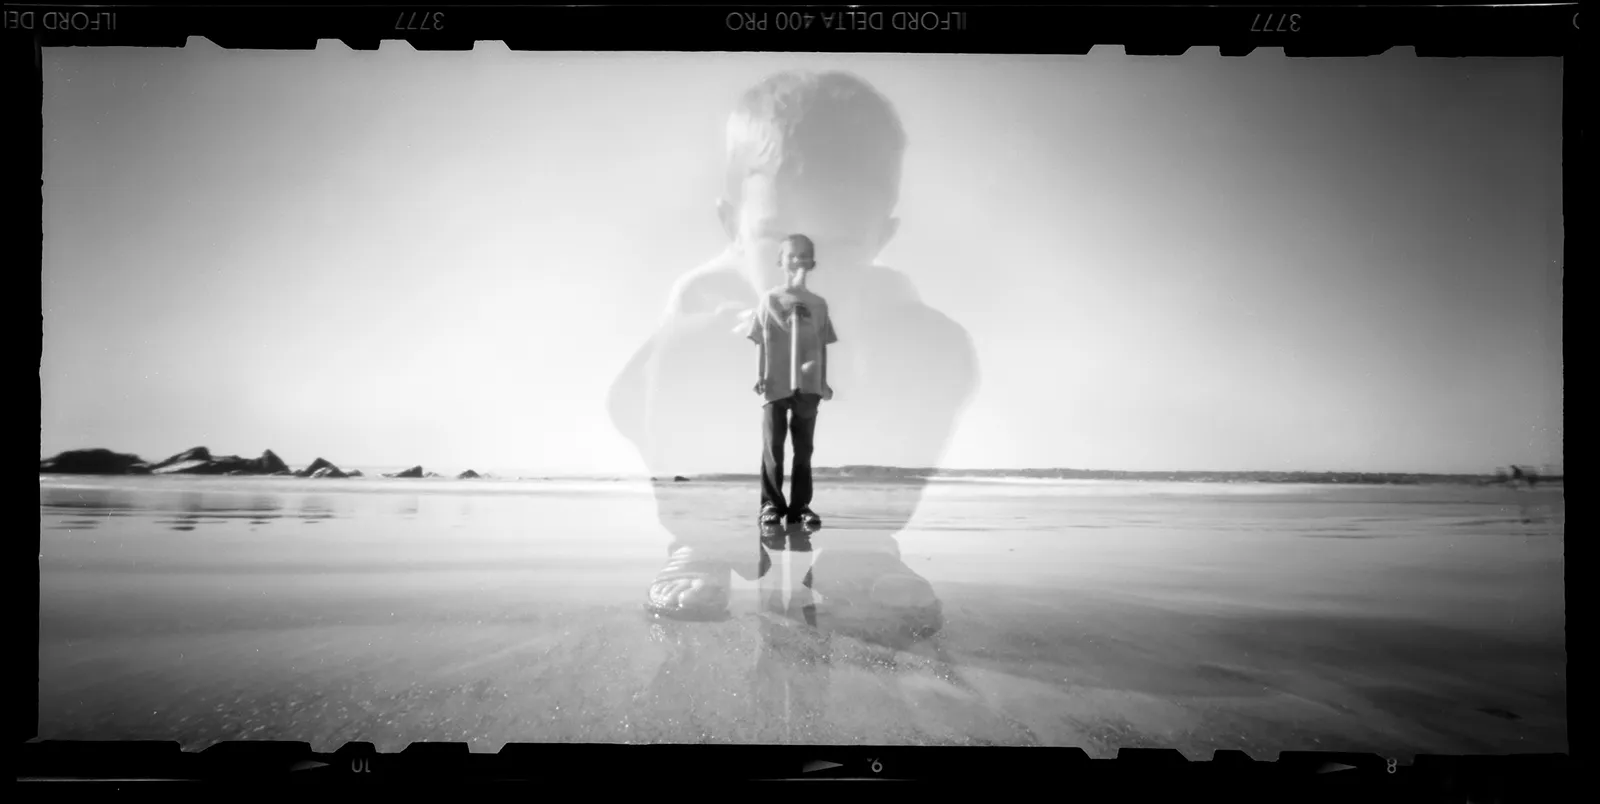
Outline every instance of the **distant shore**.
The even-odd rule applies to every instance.
[[[1043,469],[912,469],[876,466],[814,468],[813,473],[817,479],[903,480],[910,481],[929,479],[1018,480],[1083,480],[1139,482],[1228,483],[1374,485],[1499,484],[1507,481],[1494,474],[1473,474],[1247,471],[1134,471],[1057,468]],[[715,474],[695,476],[701,480],[755,480],[755,474]],[[1561,476],[1541,476],[1535,482],[1557,484],[1563,482]]]
[[[1010,469],[946,469],[861,465],[813,468],[813,476],[820,480],[915,483],[930,480],[1021,480],[1356,485],[1562,485],[1562,475],[1529,471],[1514,477],[1501,470],[1491,474],[1306,471],[1136,471],[1059,468]],[[136,455],[101,449],[67,451],[40,461],[40,475],[132,475],[169,474],[296,477],[313,479],[362,477],[359,471],[346,472],[321,457],[296,472],[269,450],[258,459],[242,459],[235,456],[212,456],[205,447],[196,447],[156,463],[145,462]],[[410,479],[638,481],[667,482],[756,482],[758,475],[745,473],[714,473],[656,477],[616,475],[572,475],[550,474],[506,476],[470,471],[442,476],[415,466],[402,471],[383,473],[382,477]]]

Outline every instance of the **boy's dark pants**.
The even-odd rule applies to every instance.
[[[797,394],[788,398],[768,402],[763,409],[763,453],[761,479],[761,503],[763,507],[770,505],[784,512],[798,512],[810,505],[813,490],[811,464],[816,418],[821,397],[815,394]],[[794,456],[790,498],[786,506],[783,491],[785,432],[792,435]]]

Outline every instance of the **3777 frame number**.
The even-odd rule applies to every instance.
[[[406,31],[444,31],[444,12],[440,11],[431,12],[403,11],[399,13],[395,25],[395,30]]]

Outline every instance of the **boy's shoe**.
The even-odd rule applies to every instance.
[[[799,524],[808,528],[819,528],[822,522],[819,516],[808,507],[804,507],[797,512],[792,512],[789,517],[791,523]]]
[[[780,523],[783,517],[783,513],[774,505],[769,504],[763,506],[760,512],[759,519],[760,524],[765,525],[776,525]]]

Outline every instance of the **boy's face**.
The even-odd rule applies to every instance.
[[[792,278],[811,270],[815,265],[815,259],[811,247],[805,244],[797,244],[785,241],[782,245],[780,251],[779,262],[787,274]]]
[[[787,236],[802,232],[814,242],[816,254],[825,255],[829,276],[837,276],[872,263],[894,232],[898,222],[888,214],[888,206],[877,199],[878,193],[868,193],[843,183],[812,180],[797,177],[754,174],[746,178],[737,208],[725,201],[719,207],[725,228],[743,250],[747,267],[766,287],[782,281],[786,265],[780,267],[779,258]]]

